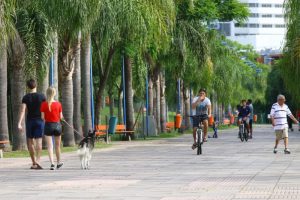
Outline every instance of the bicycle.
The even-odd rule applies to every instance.
[[[245,120],[242,120],[242,122],[239,126],[239,136],[242,142],[245,140],[247,143],[248,139],[248,133],[249,135],[247,128],[246,129],[247,124]]]
[[[203,124],[202,122],[208,118],[202,115],[193,115],[195,116],[190,116],[193,120],[196,119],[196,120],[199,119],[199,123],[196,131],[196,141],[197,155],[203,154],[202,153],[202,146],[204,142],[203,131]]]

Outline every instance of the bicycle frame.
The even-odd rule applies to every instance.
[[[189,116],[192,117],[194,119],[196,118],[197,120],[197,116],[199,118],[199,122],[198,126],[196,130],[196,134],[197,148],[197,155],[203,154],[202,153],[202,146],[204,138],[203,137],[203,124],[204,118],[200,115],[201,116],[197,115],[195,116]]]

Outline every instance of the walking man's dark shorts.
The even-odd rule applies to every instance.
[[[36,138],[41,138],[43,136],[44,128],[44,121],[41,119],[27,119],[26,122],[26,134],[27,138],[33,139]]]

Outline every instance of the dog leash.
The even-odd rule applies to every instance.
[[[62,121],[68,125],[68,126],[74,130],[74,132],[82,138],[84,138],[79,131],[78,131],[66,121],[64,119],[60,120]]]

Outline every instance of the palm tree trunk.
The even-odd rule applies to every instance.
[[[153,116],[153,118],[155,121],[155,126],[156,126],[155,128],[157,129],[156,120],[157,112],[157,108],[156,103],[157,105],[157,100],[156,96],[157,98],[156,92],[155,81],[153,81],[154,85],[153,83],[153,99],[152,97],[153,104],[153,115],[151,117]]]
[[[148,112],[149,116],[152,116],[153,114],[153,107],[154,109],[153,100],[153,83],[152,78],[149,74],[148,81]]]
[[[81,39],[79,34],[78,38],[77,49],[78,49],[75,53],[75,61],[73,77],[73,89],[74,109],[74,120],[73,118],[74,127],[80,134],[81,135],[75,134],[75,140],[76,144],[78,144],[82,138],[82,134],[81,115],[81,77],[80,50],[80,45]]]
[[[133,130],[134,122],[134,117],[133,100],[133,96],[132,77],[132,65],[131,60],[129,56],[125,56],[125,82],[126,100],[126,128],[131,131]]]
[[[0,141],[7,140],[9,140],[8,121],[8,117],[7,94],[7,52],[6,48],[2,43],[0,46],[0,93],[0,103],[1,107],[0,116]],[[10,144],[8,144],[4,146],[7,148],[9,148]]]
[[[90,80],[91,82],[90,75],[90,69],[91,43],[91,37],[89,33],[83,40],[82,45],[81,59],[82,63],[82,75],[83,95],[83,100],[84,120],[84,134],[87,134],[89,130],[92,130],[92,125],[91,106],[91,89]]]
[[[74,146],[75,144],[74,131],[72,127],[73,127],[73,113],[74,109],[73,104],[73,87],[72,76],[74,68],[74,51],[76,51],[74,47],[71,47],[71,43],[69,38],[66,39],[61,41],[62,46],[60,47],[59,60],[60,80],[61,96],[61,100],[64,118],[65,120],[69,125],[65,123],[63,123],[63,146]]]
[[[13,150],[22,150],[26,149],[26,141],[25,128],[20,132],[18,129],[18,123],[20,112],[22,102],[22,98],[25,93],[24,75],[23,68],[25,61],[25,48],[20,36],[17,34],[11,42],[11,46],[10,65],[12,69],[11,86],[12,111],[13,109],[12,116],[12,125],[13,125],[12,129],[13,133],[12,132],[13,144]],[[23,127],[25,127],[24,120],[22,121]]]
[[[53,55],[54,63],[53,74],[54,72],[53,80],[54,78],[53,83],[54,81],[53,85],[56,89],[56,91],[59,91],[59,87],[58,85],[59,81],[59,77],[58,60],[58,51],[59,53],[58,44],[58,36],[56,32],[54,35],[54,51]],[[57,92],[55,98],[57,101],[59,98],[59,92]]]
[[[156,110],[155,116],[157,127],[157,129],[158,135],[161,131],[161,129],[160,114],[161,116],[160,112],[161,108],[160,107],[160,81],[159,77],[160,71],[160,66],[158,65],[157,64],[154,76],[155,82],[155,92],[156,96],[155,101],[156,101],[155,105],[156,107],[155,111]]]
[[[189,89],[184,87],[184,95],[183,93],[184,99],[185,110],[184,114],[185,124],[185,129],[187,129],[191,128],[190,117],[189,118],[190,112],[190,100]]]
[[[109,97],[109,104],[110,116],[114,116],[114,99],[112,91],[112,88],[110,88],[108,93]]]
[[[122,111],[123,113],[122,108],[122,91],[121,87],[122,89],[122,84],[121,84],[119,89],[118,92],[118,121],[120,125],[122,121]]]
[[[46,72],[42,80],[39,81],[37,90],[39,93],[46,94],[46,91],[49,86],[49,65],[46,65]],[[47,149],[46,138],[45,140],[45,136],[44,134],[42,141],[42,147],[43,149]]]
[[[161,130],[162,132],[166,132],[166,106],[165,89],[165,71],[161,71],[160,74],[160,81],[161,79],[160,88],[160,107],[161,121],[160,119],[161,125]]]
[[[13,113],[13,147],[12,151],[19,150],[25,150],[26,148],[26,143],[25,124],[23,119],[22,126],[24,127],[22,131],[21,130],[22,134],[18,129],[18,119],[20,114],[20,110],[22,103],[22,97],[24,96],[25,92],[24,81],[25,83],[24,77],[24,73],[21,67],[17,67],[15,65],[12,69],[11,91]]]

